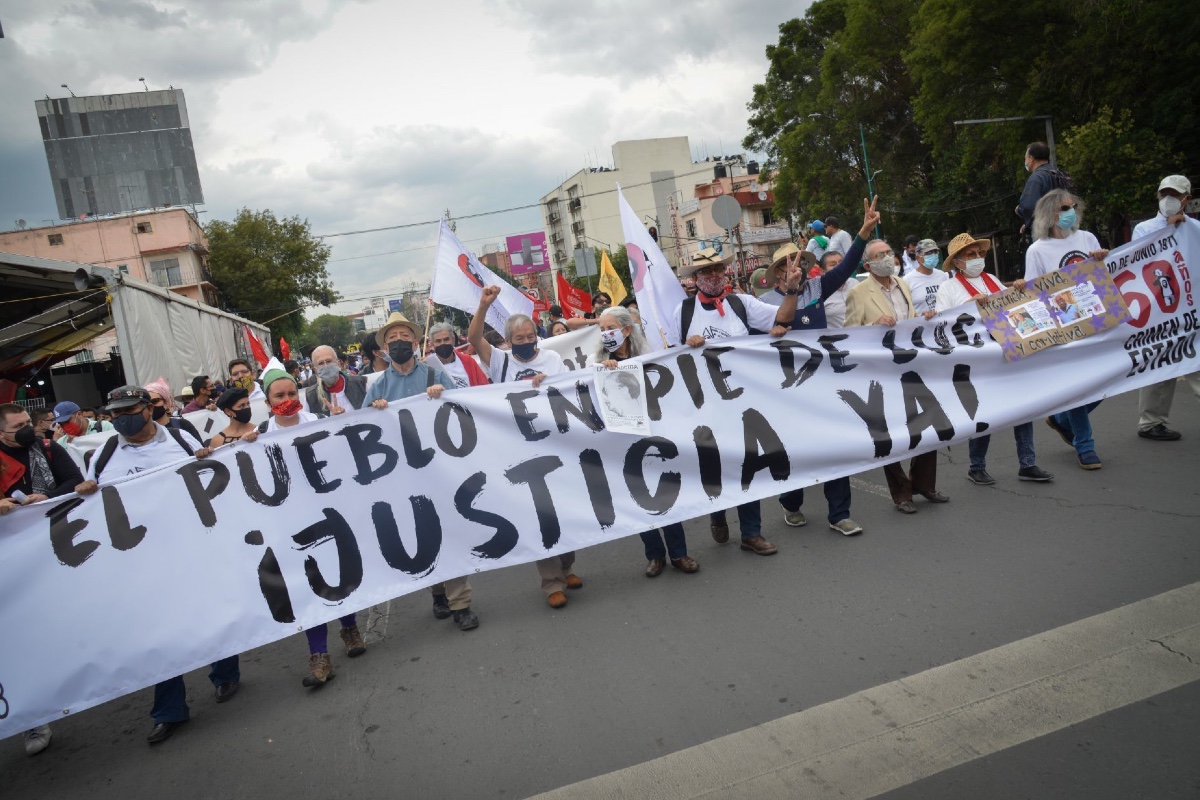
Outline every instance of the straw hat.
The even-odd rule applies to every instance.
[[[792,242],[788,242],[777,249],[772,256],[771,268],[772,270],[785,265],[787,259],[801,252],[797,245]]]
[[[392,312],[386,323],[375,335],[376,341],[379,346],[386,349],[386,339],[388,331],[398,326],[405,326],[413,333],[414,337],[419,339],[422,333],[421,329],[401,312]]]
[[[977,245],[981,246],[985,254],[991,248],[991,241],[986,239],[975,239],[968,233],[963,233],[954,237],[950,242],[947,249],[947,261],[953,261],[959,251],[971,245]]]
[[[704,248],[694,254],[690,264],[681,266],[678,271],[680,277],[689,277],[699,270],[706,267],[726,265],[732,261],[732,254],[723,258],[714,248]]]

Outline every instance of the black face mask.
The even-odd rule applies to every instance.
[[[454,346],[451,344],[443,344],[435,347],[435,352],[440,359],[444,360],[450,358],[454,351]]]
[[[401,340],[397,340],[388,345],[389,356],[393,364],[403,365],[413,358],[413,346],[411,342]]]
[[[38,437],[36,432],[31,424],[27,424],[16,431],[13,436],[15,441],[18,446],[27,448],[36,442]]]
[[[250,422],[252,415],[252,410],[249,408],[235,410],[233,413],[237,422],[245,424]]]
[[[155,421],[159,420],[167,414],[166,406],[160,406],[156,405],[153,406],[152,417]]]

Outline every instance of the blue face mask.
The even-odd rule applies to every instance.
[[[932,270],[938,268],[940,261],[939,255],[935,253],[923,257],[923,263],[926,268]]]
[[[1077,214],[1075,209],[1071,209],[1067,211],[1060,212],[1057,223],[1057,226],[1065,230],[1070,230],[1076,224],[1077,218]]]
[[[537,347],[536,343],[514,344],[511,345],[511,352],[514,356],[523,361],[528,361],[535,357]]]

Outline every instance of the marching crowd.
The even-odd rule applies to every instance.
[[[196,376],[178,400],[164,380],[112,390],[103,408],[83,408],[68,399],[32,414],[18,404],[0,404],[0,515],[20,505],[71,494],[88,495],[115,478],[188,458],[206,458],[217,448],[254,441],[261,434],[368,407],[378,409],[419,394],[436,400],[444,393],[492,383],[527,381],[534,387],[567,370],[560,355],[539,345],[545,338],[587,325],[598,325],[600,343],[592,361],[610,366],[649,352],[634,300],[614,306],[604,292],[594,298],[596,313],[587,319],[563,319],[556,305],[542,324],[524,315],[509,315],[502,332],[486,329],[485,318],[501,289],[486,286],[464,339],[449,323],[434,324],[426,334],[401,313],[393,313],[381,329],[363,339],[358,354],[349,355],[322,344],[305,359],[266,370],[257,381],[249,361],[230,361],[225,377]],[[810,224],[811,238],[779,247],[769,269],[760,270],[741,293],[729,286],[731,257],[704,248],[678,274],[688,296],[674,311],[674,322],[686,347],[701,347],[712,340],[756,333],[781,337],[786,331],[872,325],[893,326],[903,320],[934,314],[1006,288],[986,267],[991,241],[960,232],[942,250],[933,239],[908,236],[900,253],[872,234],[880,222],[876,199],[865,203],[862,224],[853,239],[833,217]],[[1025,153],[1035,193],[1023,218],[1032,236],[1024,275],[1015,286],[1066,265],[1074,254],[1102,258],[1108,252],[1082,227],[1084,200],[1045,179],[1045,146],[1035,142]],[[937,488],[937,451],[883,466],[894,507],[903,514],[917,514],[916,496],[936,505],[951,499]],[[701,569],[689,552],[682,523],[642,533],[647,577],[658,577],[668,565],[688,575]],[[1093,404],[1054,415],[1045,421],[1076,453],[1081,469],[1101,468],[1089,420]],[[162,742],[189,718],[182,676],[155,686],[150,743]],[[573,552],[536,561],[539,584],[550,608],[567,606],[569,591],[583,587]],[[432,586],[432,613],[466,631],[479,626],[467,577]],[[1159,186],[1159,214],[1136,228],[1135,239],[1170,225],[1200,225],[1181,212],[1192,196],[1188,179],[1173,174]],[[1161,442],[1181,437],[1167,425],[1175,381],[1142,390],[1138,435]],[[823,484],[829,528],[852,537],[864,531],[851,517],[851,482],[847,476]],[[334,678],[325,624],[305,631],[309,668],[302,685],[316,688]],[[761,502],[738,505],[741,550],[767,557],[778,549],[762,535]],[[1032,421],[1014,427],[1019,481],[1049,482],[1054,477],[1036,465]],[[236,695],[240,679],[237,655],[213,663],[209,676],[219,703]],[[986,469],[990,435],[970,439],[968,481],[984,487],[997,481]],[[353,613],[338,620],[346,656],[359,657],[368,649]],[[226,417],[226,426],[205,440],[181,414],[211,410]],[[786,525],[805,526],[803,488],[779,496]],[[80,465],[64,446],[79,436],[111,433]],[[725,544],[731,535],[725,511],[713,513],[708,526],[715,542]],[[26,752],[38,753],[51,742],[49,725],[26,733]],[[254,409],[265,406],[271,412],[264,422],[253,424]],[[1200,383],[1194,373],[1187,378],[1199,397]]]

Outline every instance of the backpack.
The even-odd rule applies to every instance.
[[[725,297],[725,300],[738,318],[747,329],[750,334],[760,334],[761,332],[751,326],[748,321],[747,311],[743,302],[737,294],[730,294]],[[681,311],[681,339],[686,340],[688,331],[695,311],[697,301],[695,295],[684,299]]]
[[[1063,169],[1056,167],[1051,167],[1048,171],[1050,175],[1052,189],[1064,189],[1074,194],[1078,194],[1075,187],[1075,183],[1072,177]]]
[[[103,470],[115,452],[119,442],[119,435],[113,435],[102,446],[96,458],[94,473],[94,479],[98,482]],[[165,429],[189,456],[193,456],[195,452],[176,427],[170,426]]]

